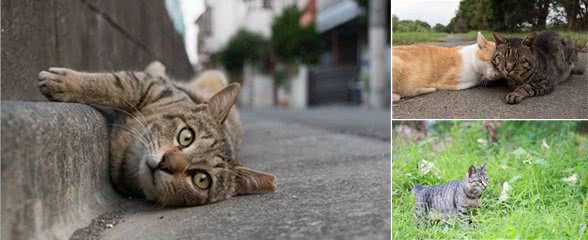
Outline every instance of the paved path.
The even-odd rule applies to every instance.
[[[139,200],[131,200],[127,203],[130,207],[120,223],[102,233],[102,239],[282,239],[289,238],[312,239],[353,238],[376,239],[390,239],[390,143],[381,139],[342,133],[287,120],[284,112],[274,115],[269,111],[263,113],[243,112],[242,117],[245,132],[244,143],[241,154],[241,161],[254,168],[274,173],[278,178],[278,192],[269,194],[242,196],[215,204],[188,208],[159,208]],[[303,111],[298,114],[309,114]]]
[[[502,101],[508,92],[504,82],[495,84],[491,87],[479,87],[458,91],[438,91],[433,93],[405,99],[393,104],[393,119],[492,119],[496,118],[503,119],[583,119],[588,118],[588,53],[580,53],[579,65],[586,68],[583,75],[574,75],[567,81],[558,85],[554,91],[548,95],[526,99],[518,105],[508,105]],[[474,42],[451,42],[447,43],[435,43],[438,45],[447,46],[466,45]]]
[[[313,127],[323,128],[332,131],[380,139],[389,141],[390,137],[390,111],[381,111],[355,107],[343,106],[330,106],[328,107],[322,107],[312,108],[305,110],[290,110],[276,109],[256,111],[252,112],[258,116],[272,119],[276,119],[291,122],[299,123]]]

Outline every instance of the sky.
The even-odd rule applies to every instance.
[[[396,15],[401,20],[419,20],[427,22],[432,26],[438,23],[445,25],[447,25],[454,16],[459,6],[460,0],[392,0],[392,14]]]

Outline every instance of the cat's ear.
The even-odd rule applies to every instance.
[[[475,172],[476,174],[476,170],[474,166],[473,165],[469,167],[468,172],[468,177],[471,177]]]
[[[505,43],[507,41],[506,38],[505,38],[499,34],[495,32],[493,32],[493,36],[495,40],[497,46],[498,45]]]
[[[478,32],[477,37],[477,44],[479,48],[480,49],[484,49],[488,44],[488,40],[483,36],[481,32]]]
[[[484,172],[486,171],[486,167],[487,163],[484,163],[482,167],[479,169]]]
[[[232,83],[218,92],[208,100],[208,110],[213,117],[218,123],[223,124],[227,117],[232,107],[235,103],[239,94],[240,87],[240,83]]]
[[[157,61],[153,61],[145,68],[144,72],[145,72],[153,76],[166,76],[166,68],[161,62]]]
[[[536,33],[535,32],[531,32],[522,42],[522,45],[527,47],[531,49],[533,49],[535,41],[536,35]]]
[[[242,166],[235,167],[236,175],[236,194],[251,194],[258,193],[275,192],[277,187],[276,186],[276,177],[272,174],[259,171],[255,170]]]

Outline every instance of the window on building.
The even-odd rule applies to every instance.
[[[273,7],[271,6],[272,0],[263,0],[263,8],[267,9],[271,9]]]

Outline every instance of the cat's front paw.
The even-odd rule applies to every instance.
[[[65,68],[51,68],[47,71],[43,71],[39,72],[37,80],[38,80],[38,86],[42,94],[50,100],[55,101],[68,101],[68,82],[73,76],[76,72],[73,70]]]
[[[524,96],[517,92],[512,92],[505,96],[505,102],[508,104],[517,104],[521,102],[524,98]]]

